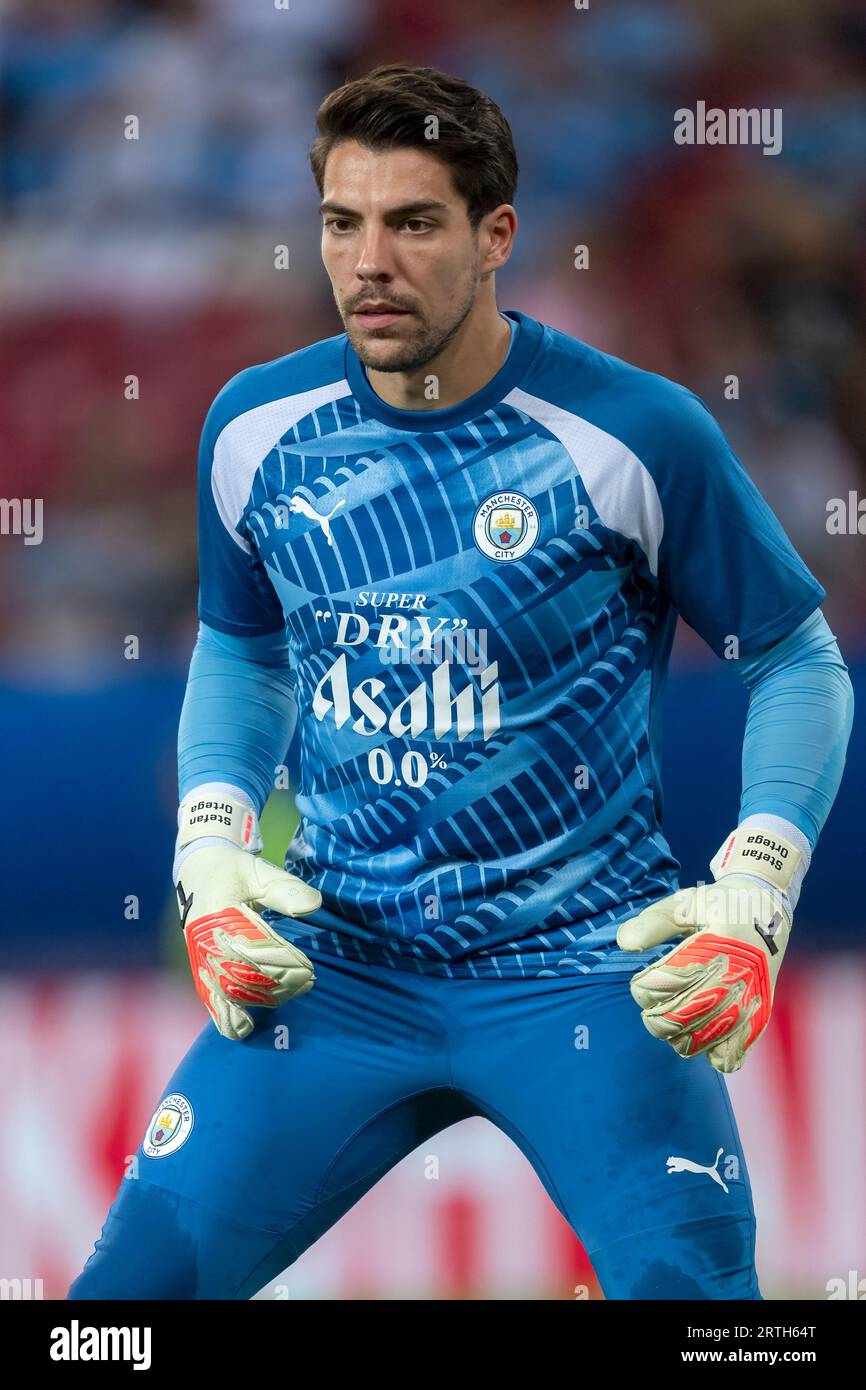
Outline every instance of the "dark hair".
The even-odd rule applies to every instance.
[[[317,112],[317,136],[310,149],[310,165],[321,197],[326,159],[336,143],[352,139],[371,149],[418,148],[432,154],[448,166],[456,190],[465,199],[470,223],[475,229],[483,216],[501,204],[514,202],[518,177],[518,165],[510,126],[497,104],[463,80],[432,68],[393,63],[379,66],[363,77],[346,83],[329,94]],[[429,116],[438,118],[438,139],[427,138]]]

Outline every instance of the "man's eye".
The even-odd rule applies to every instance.
[[[409,218],[402,224],[408,228],[414,227],[415,231],[425,231],[430,229],[432,224],[427,220],[420,218]]]
[[[334,218],[326,221],[326,226],[338,232],[346,228],[351,226],[349,219],[339,218]]]

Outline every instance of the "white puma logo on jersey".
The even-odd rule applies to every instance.
[[[330,517],[346,504],[344,498],[338,499],[328,515],[322,515],[317,512],[309,501],[297,493],[290,498],[289,508],[292,513],[299,514],[316,521],[322,526],[329,546],[333,546],[333,540],[330,528]]]
[[[671,1173],[687,1171],[697,1173],[706,1173],[728,1193],[729,1189],[718,1172],[719,1159],[724,1151],[721,1146],[718,1150],[714,1164],[709,1167],[695,1162],[689,1159],[677,1156],[668,1156],[667,1161],[667,1172]]]

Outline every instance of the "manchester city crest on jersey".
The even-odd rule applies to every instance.
[[[192,1107],[184,1095],[176,1093],[166,1097],[157,1109],[149,1126],[142,1146],[143,1152],[149,1158],[162,1158],[175,1151],[184,1143],[192,1129],[194,1121]]]
[[[499,561],[509,561],[523,558],[535,545],[539,532],[538,514],[532,503],[524,495],[513,492],[499,492],[484,499],[476,511],[473,524],[473,536],[476,546],[489,558]]]

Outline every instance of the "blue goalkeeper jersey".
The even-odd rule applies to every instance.
[[[825,598],[702,402],[684,387],[630,365],[516,311],[507,311],[513,344],[500,370],[485,387],[456,406],[424,411],[397,410],[377,396],[344,333],[238,374],[217,395],[204,425],[199,460],[200,618],[213,628],[238,636],[283,632],[298,716],[289,757],[300,820],[285,866],[322,892],[319,912],[290,924],[293,939],[329,953],[453,976],[634,970],[643,959],[615,947],[617,924],[676,887],[678,865],[661,831],[660,708],[678,612],[721,657],[750,654],[793,631]]]

